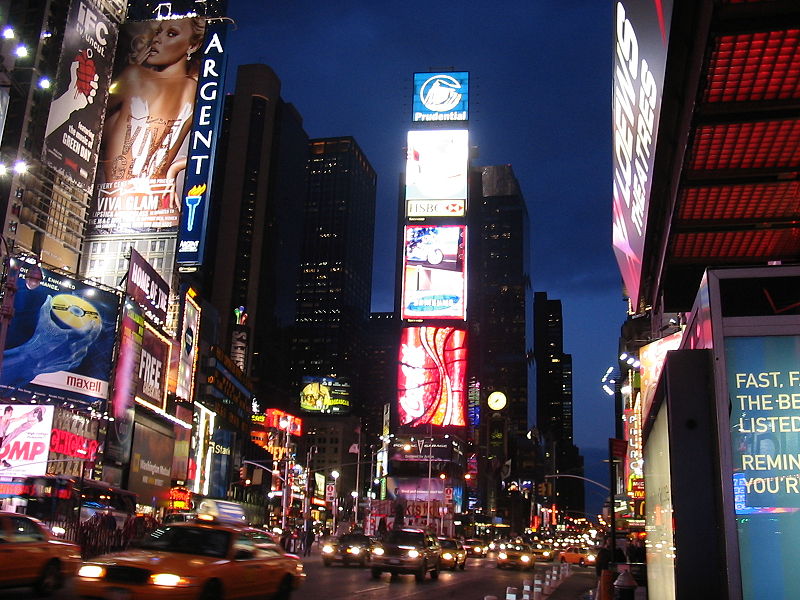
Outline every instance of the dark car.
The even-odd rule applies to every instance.
[[[327,567],[331,566],[334,562],[340,562],[346,566],[350,564],[357,564],[363,567],[370,561],[371,557],[373,542],[371,538],[363,534],[355,533],[350,533],[337,538],[331,538],[325,541],[322,546],[321,554],[324,565]]]
[[[469,556],[483,558],[487,556],[489,546],[479,539],[469,539],[462,543]]]
[[[464,569],[466,565],[467,553],[459,539],[439,537],[438,540],[441,547],[441,569],[450,568],[450,570],[456,570],[456,568]]]
[[[373,548],[371,570],[372,578],[379,578],[383,572],[390,572],[393,578],[399,574],[413,574],[417,582],[422,582],[429,571],[432,579],[437,579],[440,567],[441,553],[441,548],[436,537],[420,529],[405,528],[389,531],[379,543]]]
[[[534,569],[535,557],[532,548],[526,544],[509,542],[505,544],[504,548],[498,551],[497,558],[497,568],[510,568],[517,567],[521,569]]]

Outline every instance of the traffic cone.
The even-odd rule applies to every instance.
[[[552,591],[552,587],[551,574],[548,570],[545,575],[543,591],[544,595],[549,595]]]
[[[507,587],[506,592],[506,600],[518,600],[518,589],[514,587]]]
[[[542,579],[537,575],[534,581],[533,594],[533,600],[542,600],[543,594]]]
[[[523,583],[522,600],[531,600],[531,580],[524,580]]]

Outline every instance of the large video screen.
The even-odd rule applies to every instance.
[[[351,411],[350,382],[344,379],[304,376],[302,380],[302,389],[300,395],[300,409],[306,412],[334,414],[345,414]]]
[[[406,216],[463,216],[467,197],[468,181],[468,165],[469,143],[467,130],[413,130],[408,132],[405,192],[406,202]]]
[[[412,103],[413,117],[413,122],[460,121],[468,121],[469,83],[469,72],[426,72],[414,74],[413,79],[414,94]]]
[[[181,193],[187,160],[189,132],[192,126],[206,25],[205,18],[189,18],[127,22],[121,27],[102,135],[94,204],[90,214],[87,234],[94,235],[177,230],[182,202]]]
[[[14,313],[8,329],[0,379],[0,395],[27,401],[37,394],[50,397],[54,400],[70,400],[86,403],[107,399],[119,303],[119,296],[52,271],[31,265],[25,265],[20,271],[17,290],[14,300]]]
[[[44,475],[47,471],[47,461],[51,443],[51,435],[55,406],[12,404],[0,404],[0,416],[4,429],[0,433],[0,475],[4,478]]]
[[[403,277],[401,317],[405,319],[417,318],[434,319],[466,319],[466,227],[459,225],[451,226],[406,226],[404,238]]]
[[[414,427],[428,425],[443,427],[462,427],[466,425],[466,371],[467,363],[466,330],[451,327],[420,326],[403,328],[399,354],[398,385],[398,415],[400,425]]]

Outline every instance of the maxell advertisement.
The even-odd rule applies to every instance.
[[[192,400],[194,376],[196,368],[197,356],[199,341],[199,330],[201,309],[188,292],[185,297],[183,320],[180,339],[176,393],[179,398],[188,401]]]
[[[20,271],[18,287],[14,300],[14,314],[8,329],[0,379],[0,396],[28,400],[35,394],[48,396],[53,400],[70,400],[88,404],[107,399],[119,301],[116,295],[37,266],[23,265]]]
[[[423,217],[446,216],[459,217],[464,215],[467,196],[468,162],[468,130],[413,130],[408,132],[405,192],[407,217]]]
[[[672,0],[658,1],[630,0],[616,3],[614,22],[614,64],[612,101],[613,175],[613,245],[618,264],[630,299],[637,311],[648,206],[652,179],[672,10]]]
[[[155,324],[163,329],[166,323],[167,314],[170,291],[170,287],[167,283],[157,272],[134,248],[130,248],[130,259],[128,275],[126,283],[126,292],[143,310],[146,317]]]
[[[64,31],[64,40],[45,132],[43,159],[46,164],[84,188],[89,189],[94,181],[100,142],[100,134],[112,72],[113,58],[117,40],[117,27],[89,0],[72,0]]]
[[[413,77],[413,84],[414,92],[412,105],[414,122],[463,121],[468,121],[469,79],[469,72],[451,72],[437,73],[427,72],[425,73],[415,73]]]
[[[0,404],[0,477],[21,477],[33,475],[44,475],[47,471],[47,463],[53,418],[55,406],[35,405]]]
[[[102,137],[96,193],[87,231],[88,235],[132,233],[177,230],[180,215],[183,175],[187,164],[189,133],[192,125],[205,29],[203,17],[125,23],[121,29]]]
[[[401,337],[398,376],[398,415],[400,424],[415,427],[429,424],[442,427],[455,426],[462,427],[466,425],[466,372],[467,360],[466,331],[452,327],[436,327],[425,326],[404,328]]]
[[[401,318],[406,319],[418,318],[433,319],[466,319],[466,254],[465,250],[466,226],[457,225],[451,226],[405,226],[405,232]]]
[[[134,435],[130,471],[128,479],[128,489],[139,495],[139,503],[152,506],[168,506],[169,490],[171,486],[171,469],[174,444],[174,439],[156,431],[137,422],[134,426]]]
[[[305,376],[302,380],[302,389],[300,395],[300,409],[307,412],[335,414],[347,414],[351,411],[350,382],[342,379]]]
[[[170,341],[145,323],[141,346],[140,357],[136,380],[136,398],[163,410],[165,410],[167,389],[167,375],[170,362],[169,358],[171,347]]]
[[[203,55],[198,84],[193,127],[190,136],[190,149],[182,202],[182,208],[178,241],[177,264],[198,266],[203,264],[206,228],[213,177],[214,158],[222,112],[222,104],[226,59],[224,48],[227,24],[222,21],[207,25],[206,39],[202,51]]]
[[[145,322],[138,304],[134,302],[125,302],[123,317],[121,322],[119,347],[111,399],[111,414],[115,419],[107,425],[107,434],[105,450],[105,457],[116,462],[125,463],[129,462],[135,411],[136,371],[140,358]]]

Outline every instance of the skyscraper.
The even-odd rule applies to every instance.
[[[357,396],[357,359],[370,309],[376,189],[376,173],[353,137],[310,139],[310,156],[308,164],[308,191],[303,212],[304,223],[300,266],[296,291],[297,311],[293,347],[293,376],[297,382],[304,376],[345,378],[350,380]]]
[[[211,222],[215,224],[212,240],[211,266],[205,277],[214,304],[221,313],[221,338],[240,367],[254,379],[270,406],[289,404],[288,363],[285,350],[288,329],[294,320],[294,290],[301,247],[308,152],[308,137],[302,128],[302,118],[293,106],[280,98],[281,82],[271,68],[261,63],[239,66],[234,93],[226,98],[218,178]]]
[[[563,318],[561,301],[547,298],[547,292],[534,292],[534,350],[537,414],[537,425],[541,438],[544,455],[544,469],[549,476],[561,474],[583,476],[583,460],[573,442],[572,356],[563,352]],[[560,510],[574,511],[583,517],[584,505],[583,483],[573,478],[556,478],[548,499],[556,502]]]
[[[528,423],[528,373],[526,355],[526,307],[530,301],[530,282],[527,261],[528,257],[529,227],[526,204],[511,165],[480,167],[472,170],[473,182],[468,222],[471,243],[470,256],[470,325],[472,329],[471,379],[480,382],[481,395],[484,399],[493,394],[503,394],[505,406],[494,401],[482,405],[479,441],[480,456],[487,458],[482,479],[485,486],[485,506],[493,515],[503,515],[518,532],[527,526],[521,480],[533,481],[532,464],[526,458]]]

